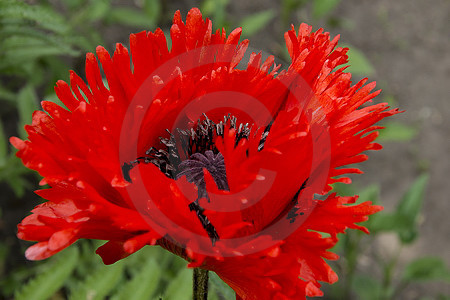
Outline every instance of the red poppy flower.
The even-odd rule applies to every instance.
[[[347,62],[347,49],[337,47],[338,37],[331,40],[328,33],[312,31],[310,26],[302,24],[298,31],[293,28],[284,35],[292,62],[289,68],[280,72],[271,55],[263,61],[261,54],[251,54],[246,67],[239,66],[249,45],[247,40],[239,42],[241,29],[236,29],[227,36],[225,30],[212,32],[211,20],[203,19],[199,9],[191,9],[184,24],[178,11],[170,31],[172,43],[170,51],[162,31],[136,33],[130,36],[131,60],[127,49],[119,43],[112,58],[102,46],[96,49],[97,58],[90,52],[86,57],[86,84],[75,72],[70,72],[70,85],[59,80],[54,90],[67,109],[47,101],[42,102],[43,111],[35,111],[31,125],[27,126],[28,140],[11,139],[25,165],[43,175],[42,183],[51,187],[36,192],[48,202],[37,206],[19,225],[18,238],[39,242],[26,250],[26,258],[34,260],[45,259],[82,238],[108,240],[96,251],[108,265],[148,245],[159,245],[189,261],[190,266],[214,271],[235,290],[238,299],[288,299],[321,295],[319,281],[333,283],[338,277],[323,259],[337,259],[336,255],[327,251],[338,241],[337,234],[351,228],[368,231],[358,224],[382,208],[367,202],[353,206],[357,197],[341,197],[331,193],[320,201],[316,195],[324,195],[331,190],[330,184],[338,181],[349,183],[346,173],[361,173],[358,169],[343,166],[367,160],[362,151],[381,149],[375,142],[380,127],[373,125],[383,118],[398,113],[383,103],[366,106],[379,92],[372,92],[376,83],[366,84],[367,78],[352,86],[350,76],[341,65]],[[102,66],[108,85],[104,84],[98,62]]]

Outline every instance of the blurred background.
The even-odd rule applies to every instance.
[[[361,201],[370,200],[383,205],[386,209],[369,220],[370,237],[356,231],[344,236],[334,250],[342,256],[340,261],[330,263],[340,276],[339,282],[331,286],[324,285],[325,299],[440,299],[450,299],[450,220],[449,184],[450,164],[450,84],[450,1],[446,0],[345,0],[261,0],[255,1],[219,0],[189,1],[138,0],[134,1],[99,0],[71,0],[37,1],[0,0],[0,284],[0,299],[105,299],[192,299],[191,270],[186,269],[183,261],[157,248],[147,247],[128,258],[111,266],[104,266],[94,250],[101,242],[84,241],[43,262],[25,261],[24,250],[31,244],[16,239],[16,226],[40,200],[32,191],[38,188],[39,176],[22,165],[8,141],[9,136],[27,137],[22,126],[31,122],[31,115],[42,99],[58,102],[52,88],[58,79],[68,81],[70,68],[84,78],[85,52],[95,52],[96,45],[103,44],[112,54],[116,41],[128,45],[129,33],[161,27],[167,34],[174,11],[180,9],[184,17],[192,6],[200,7],[204,15],[212,19],[214,28],[225,27],[228,31],[242,25],[244,38],[249,38],[251,47],[274,55],[284,61],[289,61],[284,42],[283,34],[291,24],[310,23],[315,31],[321,27],[335,35],[341,34],[341,44],[350,47],[350,70],[356,81],[364,77],[375,80],[383,92],[375,101],[386,102],[407,112],[381,123],[386,127],[379,137],[385,150],[370,153],[370,160],[360,165],[365,175],[353,176],[354,182],[351,186],[336,185],[336,190],[343,194],[361,194]],[[235,299],[232,291],[215,276],[211,274],[209,299]]]

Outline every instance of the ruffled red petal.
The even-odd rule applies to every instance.
[[[201,267],[215,272],[236,291],[237,299],[301,299],[307,296],[321,296],[320,282],[334,283],[338,278],[326,261],[338,258],[328,250],[337,243],[338,235],[349,228],[367,231],[360,223],[382,208],[367,202],[355,205],[356,197],[341,197],[331,194],[324,201],[314,200],[314,194],[326,194],[337,181],[349,183],[347,173],[361,173],[359,169],[347,166],[367,159],[366,150],[377,150],[382,147],[374,142],[378,134],[375,122],[399,112],[384,103],[367,105],[380,91],[373,92],[376,83],[366,84],[366,78],[352,86],[351,75],[339,66],[347,62],[347,49],[337,47],[339,36],[331,40],[329,34],[302,23],[298,31],[293,28],[284,35],[292,62],[288,69],[279,73],[272,56],[263,61],[261,54],[252,53],[245,69],[237,69],[248,47],[248,40],[240,42],[241,28],[234,30],[227,36],[224,29],[213,32],[211,21],[203,18],[199,10],[193,8],[183,23],[180,12],[176,12],[170,32],[173,47],[169,49],[162,29],[130,35],[130,52],[118,43],[112,57],[102,46],[86,56],[86,83],[75,72],[70,71],[70,84],[60,81],[56,83],[55,92],[66,108],[44,101],[43,110],[34,113],[32,124],[25,127],[29,140],[9,139],[26,166],[38,171],[51,188],[37,191],[47,202],[38,206],[18,226],[18,238],[38,242],[26,251],[28,259],[45,259],[82,238],[107,240],[97,251],[106,264],[111,264],[137,251],[146,245],[158,245],[188,260],[190,267]],[[129,171],[131,181],[124,176],[122,165],[145,154],[150,147],[162,148],[160,139],[170,137],[166,130],[177,128],[179,121],[189,128],[200,125],[195,104],[216,124],[229,114],[235,115],[239,122],[255,124],[247,138],[236,141],[236,129],[225,123],[223,136],[215,137],[211,141],[224,157],[228,190],[220,190],[209,171],[203,173],[210,202],[200,198],[204,216],[212,223],[219,237],[214,246],[196,212],[188,207],[198,197],[198,188],[183,177],[175,180],[166,176],[153,163],[141,163]],[[240,104],[238,108],[214,107],[213,103]],[[106,87],[102,79],[99,62],[108,83]],[[264,128],[270,123],[268,136]],[[258,105],[250,100],[257,99]]]

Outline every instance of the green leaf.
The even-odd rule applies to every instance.
[[[206,16],[214,20],[214,25],[218,27],[215,28],[221,28],[225,27],[226,23],[226,8],[230,1],[228,0],[204,0],[201,5],[201,10],[204,16]]]
[[[359,275],[354,277],[354,279],[352,283],[353,287],[353,291],[358,295],[357,299],[372,300],[377,300],[381,299],[383,288],[380,282],[374,278],[364,275]]]
[[[32,119],[32,115],[34,111],[38,109],[37,102],[38,102],[36,93],[32,85],[27,85],[20,91],[17,97],[17,107],[19,115],[19,125],[18,123],[19,136],[23,139],[25,139],[27,135],[24,126],[31,123]]]
[[[70,299],[77,300],[86,300],[84,299],[97,300],[104,299],[116,285],[122,277],[124,266],[123,262],[121,261],[111,265],[99,265],[95,271],[91,275],[86,278],[84,282],[75,289],[71,289]]]
[[[253,35],[267,26],[270,21],[275,17],[275,13],[273,10],[269,9],[269,10],[262,11],[248,16],[241,20],[240,26],[244,29],[242,33],[243,37],[249,37]]]
[[[30,24],[52,32],[63,34],[67,33],[70,29],[66,21],[63,16],[48,8],[42,5],[30,5],[20,1],[2,0],[4,1],[0,1],[0,19],[1,23],[16,23],[19,21],[24,21],[33,22]]]
[[[381,212],[371,216],[368,222],[366,223],[367,227],[371,233],[384,232],[399,232],[403,230],[407,229],[410,223],[408,218],[398,215],[394,213],[389,213]]]
[[[63,51],[66,50],[70,51],[71,47],[65,43],[65,38],[57,35],[47,33],[49,32],[42,31],[30,26],[22,26],[22,24],[15,24],[11,25],[3,26],[0,31],[0,38],[5,41],[7,38],[8,40],[2,44],[2,49],[15,48],[19,48],[29,43],[32,44],[32,43],[40,45],[45,44],[51,44],[58,47]]]
[[[330,13],[339,4],[340,0],[314,0],[313,3],[313,18],[318,19]]]
[[[17,292],[15,294],[15,300],[27,300],[31,299],[36,300],[44,300],[50,298],[55,292],[59,290],[75,268],[78,258],[78,249],[75,247],[70,247],[57,255],[57,260],[47,269],[43,272],[38,274]]]
[[[347,53],[349,61],[349,67],[345,70],[351,73],[357,74],[365,76],[369,76],[374,74],[375,70],[372,64],[367,58],[364,53],[360,51],[360,50],[353,46],[343,44],[342,47],[347,47],[350,49]]]
[[[45,56],[68,55],[75,56],[79,54],[79,52],[71,48],[59,39],[50,36],[46,37],[13,35],[3,39],[3,43],[0,46],[0,53],[2,53],[0,63],[0,69],[5,69],[12,66],[20,66],[25,63]]]
[[[219,297],[219,299],[235,299],[236,295],[234,291],[215,273],[213,272],[209,272],[209,275],[210,289],[214,290]]]
[[[353,196],[358,193],[357,192],[355,189],[356,188],[352,185],[347,184],[339,182],[332,184],[332,188],[334,192],[341,196]]]
[[[132,277],[138,275],[141,271],[142,266],[145,261],[151,260],[158,263],[158,268],[161,269],[161,265],[163,256],[168,255],[172,258],[172,253],[167,253],[167,251],[159,247],[155,247],[147,246],[149,247],[144,247],[140,250],[134,254],[129,256],[123,260],[125,263],[128,271]]]
[[[450,270],[446,266],[445,262],[441,258],[437,257],[422,257],[409,263],[406,267],[403,276],[403,280],[408,281],[420,281],[439,280],[450,281]]]
[[[192,299],[192,278],[193,274],[192,269],[183,268],[177,275],[169,284],[165,292],[163,299],[168,299],[187,300]]]
[[[85,12],[85,16],[89,21],[93,22],[98,20],[102,20],[109,12],[111,5],[110,0],[99,0],[95,1],[91,1],[87,11]]]
[[[45,96],[44,95],[44,100],[52,102],[58,105],[67,110],[68,110],[67,106],[58,98],[55,92],[52,92],[52,93]]]
[[[378,232],[396,232],[398,235],[402,243],[407,244],[412,243],[417,237],[420,218],[420,213],[423,201],[426,186],[428,179],[428,175],[424,174],[417,179],[416,180],[402,198],[397,207],[395,212],[389,213],[381,212],[370,217],[370,220],[367,224],[370,231],[375,233]]]
[[[209,290],[208,293],[208,300],[221,300],[220,296],[218,295],[216,290]]]
[[[144,0],[143,7],[145,11],[147,16],[157,24],[159,19],[162,14],[162,8],[160,0]]]
[[[118,293],[111,300],[144,300],[151,299],[151,297],[155,292],[158,287],[160,280],[161,274],[161,270],[160,268],[153,258],[149,258],[144,264],[141,268],[139,273],[132,277],[132,279],[124,284],[120,289]]]
[[[378,138],[379,141],[395,141],[404,142],[412,140],[418,133],[418,130],[414,127],[403,124],[399,122],[391,121],[383,124],[386,127],[382,130],[380,130],[380,134]]]
[[[362,191],[358,193],[359,197],[358,199],[358,203],[367,202],[365,201],[370,201],[374,204],[379,203],[379,186],[375,185],[370,185],[362,190]]]
[[[399,204],[396,211],[396,216],[399,218],[404,219],[408,222],[408,226],[403,228],[398,232],[401,241],[405,244],[412,243],[417,237],[418,233],[419,219],[423,201],[425,193],[425,189],[428,181],[429,176],[425,174],[416,179],[416,180],[405,194]]]
[[[151,28],[155,26],[154,20],[150,18],[144,13],[138,10],[129,8],[121,7],[117,7],[111,9],[107,16],[106,20],[111,23],[116,23],[129,26],[136,27]]]

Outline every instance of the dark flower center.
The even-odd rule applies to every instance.
[[[160,138],[161,143],[166,149],[159,149],[152,147],[146,151],[145,156],[139,157],[135,160],[128,163],[123,164],[122,169],[124,177],[127,181],[132,182],[129,174],[130,170],[136,165],[140,163],[151,163],[158,167],[168,178],[177,179],[185,175],[189,182],[194,183],[199,189],[199,198],[205,197],[206,191],[200,191],[205,189],[203,174],[203,169],[206,169],[212,176],[219,189],[228,190],[228,186],[223,155],[219,152],[214,143],[215,137],[224,135],[224,128],[227,126],[236,130],[236,140],[235,145],[237,145],[241,139],[248,138],[252,129],[248,127],[248,123],[237,126],[237,118],[230,115],[224,116],[224,120],[217,124],[212,121],[204,114],[205,120],[197,122],[195,128],[185,129],[178,129],[173,133],[167,130],[169,134],[169,138]],[[258,150],[262,150],[266,138],[270,129],[270,124],[266,129],[262,136]]]
[[[211,150],[207,150],[204,155],[201,153],[193,153],[190,158],[185,160],[179,164],[179,171],[176,178],[179,178],[185,176],[188,181],[195,184],[198,188],[198,198],[204,198],[209,199],[206,189],[206,184],[204,178],[204,168],[210,173],[219,189],[224,190],[229,190],[228,184],[226,176],[225,164],[223,155],[219,152],[216,154]]]
[[[235,145],[237,146],[241,139],[248,138],[252,129],[248,127],[248,123],[237,126],[237,118],[229,114],[224,116],[224,120],[217,124],[203,114],[205,119],[202,121],[198,120],[195,128],[184,130],[178,129],[173,133],[167,130],[169,134],[169,138],[160,138],[161,142],[165,147],[165,149],[157,149],[153,147],[146,151],[145,156],[139,157],[135,160],[128,163],[123,164],[122,169],[124,177],[127,181],[132,182],[129,173],[134,166],[140,163],[151,163],[158,167],[166,176],[173,179],[178,179],[185,175],[187,181],[195,184],[198,189],[198,198],[189,205],[190,211],[195,211],[198,217],[211,240],[214,246],[219,237],[214,227],[203,213],[204,209],[199,204],[199,199],[204,198],[209,200],[204,177],[204,170],[207,170],[211,175],[219,189],[224,190],[229,190],[226,174],[225,164],[223,155],[219,152],[214,143],[215,137],[224,135],[224,128],[227,126],[236,130],[236,134]],[[259,144],[258,150],[261,151],[270,129],[270,125],[266,127]]]

